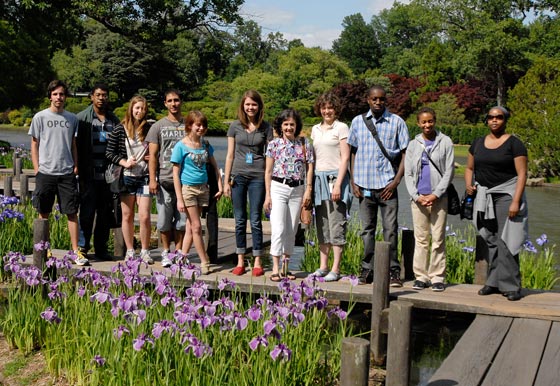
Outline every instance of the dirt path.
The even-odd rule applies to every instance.
[[[5,386],[69,386],[69,383],[62,379],[54,379],[49,373],[46,368],[45,356],[40,352],[35,352],[26,357],[16,350],[10,348],[3,334],[0,334],[0,385]]]

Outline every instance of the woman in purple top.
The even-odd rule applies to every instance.
[[[270,253],[273,258],[272,274],[269,278],[273,281],[280,281],[283,277],[292,280],[296,277],[288,271],[288,263],[294,247],[300,212],[302,204],[307,205],[311,204],[312,194],[313,170],[313,151],[307,139],[299,137],[303,126],[300,115],[294,109],[286,109],[277,116],[273,126],[278,137],[269,142],[266,153],[266,160],[265,179],[266,193],[264,205],[265,210],[270,213],[271,233],[271,242]],[[279,268],[280,256],[283,257],[282,274]]]
[[[433,109],[424,107],[420,109],[417,115],[417,123],[422,132],[409,142],[405,158],[405,169],[404,176],[407,189],[411,197],[411,208],[414,227],[415,245],[413,261],[413,269],[416,279],[413,284],[413,288],[420,290],[426,288],[431,284],[433,291],[439,292],[444,291],[444,284],[446,268],[445,239],[448,200],[446,192],[447,188],[452,181],[454,173],[454,151],[453,144],[450,138],[435,129],[436,119],[436,114]]]

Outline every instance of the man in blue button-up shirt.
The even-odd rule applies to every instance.
[[[380,86],[372,86],[367,93],[367,101],[371,110],[366,114],[365,119],[371,119],[376,129],[378,136],[390,159],[385,156],[371,132],[366,125],[363,115],[356,116],[352,121],[347,142],[351,149],[351,169],[352,187],[354,195],[359,198],[361,219],[363,228],[361,235],[364,243],[364,257],[362,261],[362,271],[359,279],[362,284],[373,282],[373,260],[375,249],[375,239],[378,207],[381,212],[384,240],[390,242],[390,260],[391,286],[396,287],[402,286],[400,275],[400,264],[397,257],[398,205],[397,187],[404,173],[404,154],[409,141],[408,129],[404,120],[386,109],[386,91]]]

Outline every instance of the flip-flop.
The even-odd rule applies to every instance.
[[[282,275],[282,278],[286,278],[290,280],[295,280],[296,278],[296,277],[292,272],[288,271],[286,272],[284,272],[286,273]]]
[[[280,282],[282,279],[281,275],[277,273],[275,273],[270,275],[269,279],[274,282]]]

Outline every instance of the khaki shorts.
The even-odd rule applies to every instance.
[[[189,207],[196,206],[203,207],[208,206],[209,200],[209,188],[207,184],[202,184],[200,185],[195,185],[191,186],[187,185],[182,185],[182,194],[185,206],[185,207]]]

